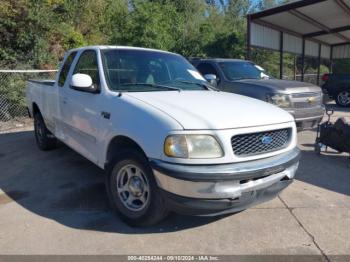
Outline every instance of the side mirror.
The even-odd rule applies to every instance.
[[[90,75],[77,73],[72,76],[70,84],[71,88],[73,88],[73,89],[85,92],[94,93],[98,93],[98,89],[93,85],[92,78],[89,76]]]
[[[204,77],[212,86],[216,87],[217,85],[217,78],[215,74],[208,74],[204,75]]]
[[[270,79],[269,75],[268,75],[263,72],[261,72],[260,75],[261,79],[267,80]]]

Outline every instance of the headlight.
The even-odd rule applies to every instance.
[[[184,158],[218,158],[223,156],[223,152],[220,145],[214,137],[210,135],[171,135],[166,138],[164,145],[164,152],[167,156],[171,157]]]
[[[268,102],[277,106],[284,108],[291,108],[292,106],[291,100],[289,95],[281,94],[274,94],[272,95],[267,95],[267,102]]]

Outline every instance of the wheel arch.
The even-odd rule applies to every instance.
[[[139,144],[129,137],[122,135],[117,135],[111,139],[107,147],[106,153],[105,156],[105,162],[104,167],[106,171],[114,156],[124,149],[133,149],[138,151],[143,154],[143,156],[147,158],[145,151],[142,148]]]
[[[32,116],[35,117],[33,116],[37,113],[41,114],[41,112],[38,105],[37,106],[36,102],[33,102],[32,105]]]

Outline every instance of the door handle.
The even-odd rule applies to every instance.
[[[108,112],[102,111],[101,114],[101,116],[107,119],[110,119],[110,115],[112,115]]]

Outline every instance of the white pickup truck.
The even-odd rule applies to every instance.
[[[290,114],[277,107],[258,100],[239,95],[217,91],[209,85],[192,65],[180,55],[159,50],[114,46],[93,46],[71,50],[67,53],[55,81],[29,81],[26,90],[27,105],[30,115],[34,117],[35,136],[39,148],[43,150],[53,149],[58,139],[106,171],[106,186],[111,205],[127,223],[137,226],[152,225],[163,219],[170,210],[191,215],[214,215],[236,212],[274,197],[292,182],[298,166],[300,152],[297,147],[295,122]]]

